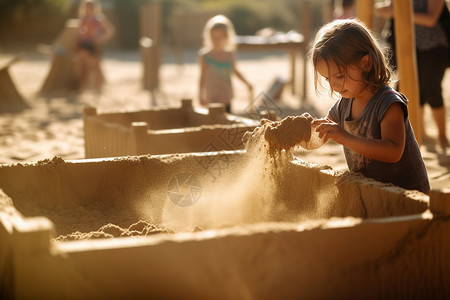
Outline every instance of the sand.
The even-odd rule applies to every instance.
[[[141,220],[125,228],[121,228],[120,226],[110,223],[101,227],[98,230],[85,233],[78,231],[65,235],[60,235],[54,240],[61,242],[76,240],[96,239],[101,238],[113,238],[135,236],[147,236],[152,234],[161,233],[173,233],[172,229],[159,225],[154,225],[142,220]]]
[[[156,106],[179,106],[181,98],[194,98],[194,105],[198,105],[196,97],[197,82],[199,71],[196,61],[195,50],[187,50],[184,55],[184,65],[175,64],[175,58],[170,49],[164,49],[160,77],[161,85],[159,89],[151,92],[141,89],[142,67],[138,51],[118,52],[106,52],[103,66],[107,81],[103,94],[98,97],[89,93],[77,96],[70,95],[46,98],[37,95],[50,66],[50,58],[37,54],[31,49],[25,49],[25,54],[21,62],[14,64],[10,69],[11,76],[30,107],[22,112],[0,114],[0,163],[20,163],[51,159],[56,155],[66,160],[84,158],[84,148],[82,118],[82,110],[85,105],[95,105],[100,112],[110,112],[146,109]],[[269,152],[273,154],[281,149],[292,149],[294,155],[311,162],[328,165],[338,170],[347,170],[341,145],[331,142],[319,147],[304,144],[304,148],[294,147],[301,140],[294,140],[290,130],[279,130],[286,127],[295,130],[304,128],[305,136],[300,136],[303,141],[311,141],[311,132],[309,124],[301,114],[307,112],[316,117],[323,117],[334,100],[323,96],[317,96],[313,93],[310,80],[308,99],[302,100],[289,92],[289,85],[284,90],[281,100],[274,103],[282,118],[293,114],[298,115],[276,122],[267,122],[263,124],[265,138],[271,142]],[[237,224],[275,218],[270,212],[270,193],[265,196],[264,192],[274,191],[269,179],[265,179],[266,189],[261,191],[253,184],[255,179],[274,174],[272,169],[260,168],[264,158],[250,163],[243,168],[252,172],[244,172],[237,178],[240,184],[218,187],[229,191],[222,195],[223,201],[217,201],[216,206],[207,210],[220,209],[226,203],[228,211],[241,211],[239,215],[229,215],[215,216],[214,223],[208,225],[217,227],[229,225],[230,222]],[[269,87],[275,76],[288,74],[288,56],[282,52],[271,52],[267,53],[240,53],[239,67],[255,86],[256,95]],[[102,224],[97,226],[98,230],[81,232],[60,236],[59,240],[101,237],[110,237],[168,231],[146,221],[129,220],[126,225]],[[423,145],[421,149],[428,170],[431,187],[436,189],[450,186],[450,155],[431,145]],[[233,103],[233,113],[244,115],[252,99],[247,93],[245,87],[235,81],[235,99]],[[427,109],[426,123],[430,133],[436,136],[436,129]],[[450,110],[450,83],[444,86],[447,109]],[[0,61],[6,60],[13,56],[15,51],[0,52]],[[266,196],[266,200],[250,203],[242,201],[256,195],[256,200]],[[262,209],[260,215],[254,217],[255,203]],[[170,216],[166,215],[167,220],[174,220],[176,213]],[[231,197],[237,198],[234,203],[226,202]],[[191,230],[195,229],[199,224],[192,223]],[[446,74],[446,82],[450,81],[450,75]],[[240,193],[241,197],[235,197],[236,191]],[[138,226],[141,230],[135,230],[133,226]],[[450,120],[450,111],[446,116]]]
[[[196,49],[186,50],[183,55],[183,65],[175,64],[176,58],[171,49],[164,49],[162,59],[163,63],[160,74],[160,89],[154,92],[154,102],[151,93],[141,89],[142,67],[138,51],[116,52],[106,50],[103,62],[107,83],[102,96],[98,98],[88,94],[78,98],[70,96],[46,99],[36,95],[42,85],[50,67],[50,58],[39,54],[33,49],[0,49],[0,62],[8,61],[17,52],[24,52],[23,59],[10,67],[10,75],[21,93],[32,108],[18,113],[0,113],[0,163],[35,161],[52,157],[58,155],[65,159],[79,159],[84,157],[83,133],[81,116],[84,105],[88,104],[97,106],[100,111],[113,111],[146,109],[155,104],[164,106],[177,105],[182,97],[194,98],[194,104],[199,105],[196,98],[199,72],[196,60]],[[245,52],[239,54],[239,67],[254,85],[255,99],[262,91],[267,90],[275,77],[289,75],[289,58],[285,52]],[[334,101],[326,95],[317,97],[313,91],[311,70],[310,69],[308,98],[303,101],[291,94],[288,85],[283,91],[281,101],[275,103],[278,111],[285,115],[291,112],[301,114],[308,111],[313,117],[323,117]],[[450,186],[450,159],[448,151],[444,153],[432,145],[423,145],[422,151],[432,188],[441,188]],[[329,143],[313,151],[303,151],[302,156],[309,161],[328,165],[346,171],[347,167],[341,146],[334,143]],[[238,81],[234,81],[236,96],[233,109],[235,113],[244,113],[250,101],[246,88]],[[450,72],[446,73],[443,86],[448,120],[450,120]],[[426,108],[425,122],[431,136],[437,136],[437,129],[432,119],[430,110]]]
[[[261,126],[257,127],[252,132],[248,132],[242,137],[247,150],[253,150],[255,144],[259,144],[261,139],[266,142],[268,154],[272,157],[275,157],[280,154],[283,150],[287,152],[292,151],[294,147],[299,146],[307,150],[311,150],[319,148],[323,143],[310,123],[315,119],[308,113],[304,113],[299,116],[288,116],[283,119],[278,121],[274,121],[266,119],[260,119]]]

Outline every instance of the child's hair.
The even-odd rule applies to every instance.
[[[387,61],[387,57],[383,53],[376,39],[369,29],[361,22],[354,19],[348,19],[344,20],[335,20],[323,26],[316,35],[310,54],[314,68],[321,59],[328,64],[333,61],[337,66],[340,72],[347,73],[349,65],[355,65],[367,54],[369,58],[370,68],[368,72],[363,72],[363,81],[374,91],[381,87],[389,84],[391,80],[391,70]],[[318,90],[318,84],[319,77],[316,69],[314,76],[316,93]],[[335,92],[331,90],[332,95]]]
[[[93,6],[95,15],[97,15],[97,16],[102,14],[102,10],[100,2],[96,0],[82,0],[79,6],[78,13],[78,15],[80,18],[85,16],[86,14],[87,7],[88,5],[92,5]]]
[[[229,51],[235,50],[235,36],[236,36],[233,24],[226,16],[222,15],[216,15],[207,21],[203,31],[203,46],[206,48],[212,48],[213,44],[211,40],[211,31],[216,29],[223,30],[227,37],[227,41],[225,47]]]

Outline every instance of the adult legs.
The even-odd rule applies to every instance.
[[[78,84],[78,89],[80,93],[81,93],[87,89],[89,81],[90,67],[90,61],[89,54],[88,52],[84,50],[80,50],[78,54],[77,61],[77,66]]]
[[[78,68],[79,90],[80,93],[84,92],[90,85],[92,82],[93,87],[96,92],[101,92],[102,87],[105,81],[103,73],[101,69],[100,62],[100,57],[97,55],[85,50],[80,50],[78,57]]]
[[[92,56],[91,65],[91,71],[93,78],[94,90],[99,93],[101,92],[103,85],[105,81],[103,73],[101,68],[100,61],[100,57],[98,56]]]
[[[443,47],[423,52],[418,51],[417,56],[420,96],[420,117],[422,138],[424,142],[431,139],[428,137],[424,119],[424,106],[427,102],[431,107],[433,118],[437,126],[440,145],[444,148],[448,147],[448,141],[446,135],[445,109],[442,94],[442,82],[446,68],[445,62],[443,63],[442,58],[448,56],[448,49]]]
[[[436,108],[432,108],[432,113],[438,129],[438,135],[440,146],[445,149],[445,148],[449,147],[449,142],[446,135],[446,117],[445,108],[443,105],[442,107]]]

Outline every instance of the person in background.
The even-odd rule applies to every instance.
[[[345,19],[354,18],[356,17],[355,6],[355,0],[334,0],[334,6],[335,8],[333,14],[333,19]]]
[[[364,24],[354,19],[345,20],[335,20],[325,25],[318,31],[310,53],[315,73],[315,86],[318,93],[320,86],[329,88],[331,94],[339,95],[340,99],[331,107],[325,118],[311,120],[313,128],[325,142],[331,139],[343,146],[347,163],[350,171],[361,173],[367,177],[383,182],[393,184],[411,190],[418,190],[427,194],[430,189],[427,171],[408,116],[408,99],[390,87],[391,73],[387,60],[374,36]],[[327,86],[321,78],[326,80]]]
[[[100,64],[101,56],[101,51],[102,45],[110,39],[114,33],[114,29],[102,13],[100,3],[95,0],[82,0],[79,7],[79,18],[80,22],[77,39],[76,51],[79,92],[85,91],[92,83],[94,91],[100,93],[105,80]]]
[[[206,105],[209,103],[224,103],[227,113],[231,113],[231,101],[233,97],[233,90],[231,78],[233,74],[244,83],[248,88],[251,95],[253,87],[238,70],[236,65],[235,36],[234,26],[228,18],[223,15],[217,15],[210,19],[206,24],[203,31],[203,47],[199,52],[200,77],[199,84],[199,98],[201,105]]]
[[[442,83],[446,69],[449,65],[450,61],[450,55],[449,44],[444,31],[438,21],[445,5],[445,0],[413,0],[415,31],[416,54],[420,95],[420,123],[422,142],[427,143],[432,141],[427,132],[424,120],[424,107],[427,103],[431,108],[433,117],[438,129],[438,137],[439,143],[444,152],[449,147],[449,143],[446,133],[446,116],[444,103],[442,93]],[[393,19],[393,9],[391,1],[385,1],[376,4],[375,15],[389,19]],[[389,43],[394,50],[395,48],[395,38],[393,22],[391,20]],[[392,64],[397,64],[394,56]]]

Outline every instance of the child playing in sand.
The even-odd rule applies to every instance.
[[[250,93],[252,93],[252,86],[236,68],[235,42],[234,44],[235,33],[233,25],[229,19],[222,15],[217,15],[209,20],[205,25],[203,33],[204,45],[199,54],[199,62],[201,70],[199,85],[199,97],[201,105],[205,105],[210,102],[223,103],[228,113],[231,113],[231,100],[233,97],[233,92],[231,80],[231,75],[234,74],[243,82],[247,85]]]
[[[315,83],[317,92],[321,76],[328,82],[331,94],[336,93],[341,97],[330,109],[325,118],[314,120],[312,125],[324,141],[331,139],[343,145],[345,155],[349,169],[355,172],[360,172],[368,177],[408,189],[428,193],[430,188],[426,169],[408,115],[408,99],[390,87],[391,75],[386,59],[373,35],[361,22],[354,20],[336,20],[323,26],[317,34],[311,52],[312,61],[315,71]]]
[[[95,91],[99,93],[104,83],[104,77],[101,69],[100,62],[101,47],[113,34],[114,30],[112,26],[101,13],[101,8],[100,3],[94,0],[83,0],[80,5],[79,10],[79,14],[80,24],[78,32],[78,38],[76,52],[77,54],[79,87],[79,91],[82,92],[88,87],[90,81],[93,81]]]

